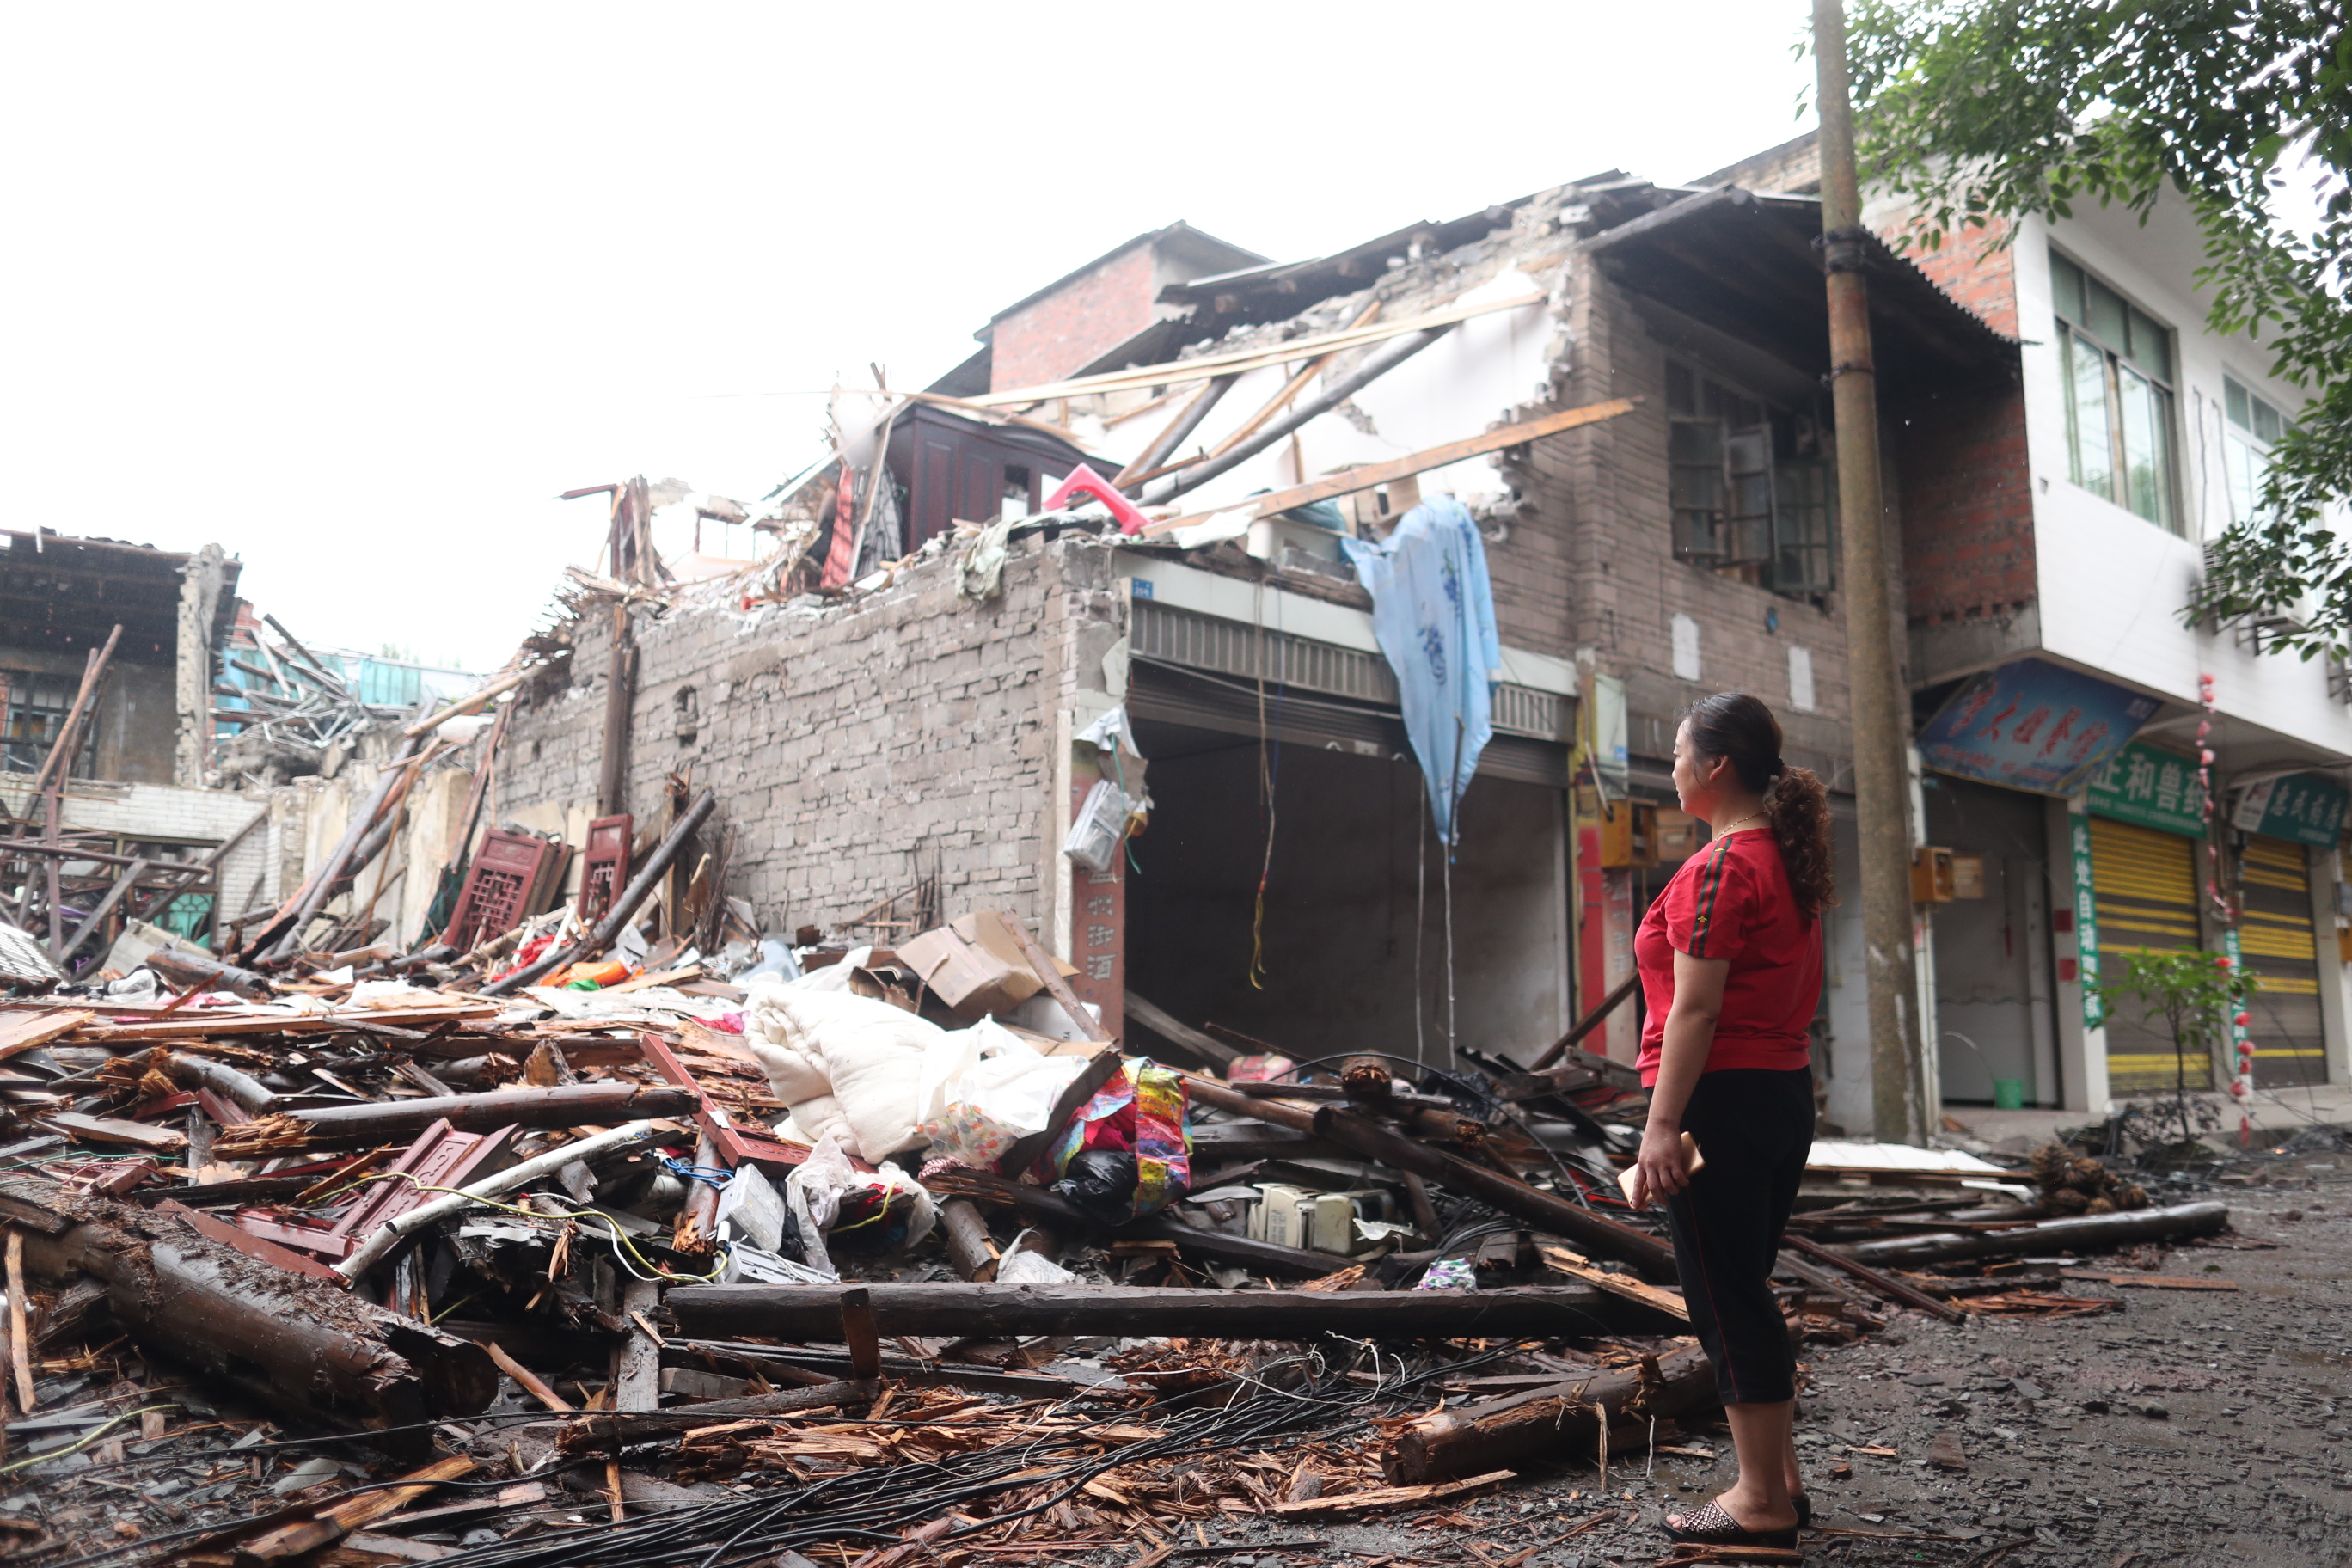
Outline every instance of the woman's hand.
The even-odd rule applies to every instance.
[[[1634,1201],[1636,1207],[1646,1207],[1654,1197],[1662,1198],[1678,1194],[1687,1187],[1679,1125],[1653,1121],[1646,1124],[1637,1162],[1638,1179],[1635,1184]]]

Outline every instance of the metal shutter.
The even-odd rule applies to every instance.
[[[2090,818],[2094,889],[2098,924],[2099,978],[2107,984],[2121,984],[2126,977],[2128,954],[2199,948],[2197,858],[2200,841],[2101,817]],[[2145,1023],[2136,1000],[2111,1003],[2106,1025],[2109,1086],[2117,1094],[2174,1088],[2178,1071],[2173,1043],[2160,1024]],[[2210,1055],[2200,1049],[2184,1066],[2189,1086],[2202,1089],[2214,1086]]]
[[[2263,837],[2249,837],[2241,856],[2242,918],[2240,931],[2240,952],[2261,983],[2248,1007],[2252,1019],[2248,1029],[2255,1047],[2254,1080],[2261,1087],[2325,1082],[2326,1058],[2306,852],[2303,846]]]

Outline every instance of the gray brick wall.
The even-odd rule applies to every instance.
[[[731,832],[727,890],[750,900],[768,929],[836,925],[912,884],[938,860],[945,914],[1003,906],[1040,922],[1052,912],[1040,889],[1057,863],[1060,825],[1049,822],[1056,715],[1077,688],[1101,684],[1068,650],[1094,646],[1094,661],[1123,631],[1123,602],[1112,590],[1101,542],[1015,541],[1001,600],[977,605],[956,598],[952,556],[919,562],[888,588],[819,608],[681,606],[637,623],[638,681],[633,706],[629,805],[643,825],[665,812],[669,773],[717,789],[719,818]],[[537,805],[593,808],[610,643],[605,616],[583,617],[569,689],[517,714],[497,767],[500,816]]]

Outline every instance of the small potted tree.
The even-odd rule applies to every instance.
[[[2176,1113],[2181,1142],[2194,1139],[2200,1125],[2188,1100],[2186,1063],[2193,1050],[2199,1059],[2210,1062],[2214,1047],[2229,1040],[2231,1023],[2260,984],[2256,975],[2225,953],[2192,949],[2174,951],[2139,950],[2124,954],[2126,973],[2120,982],[2094,982],[2090,987],[2099,998],[2103,1020],[2117,1003],[2132,1004],[2145,1024],[2164,1028],[2173,1041],[2176,1063]],[[2166,1123],[2159,1116],[2155,1126],[2163,1131]]]

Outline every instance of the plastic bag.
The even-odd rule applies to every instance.
[[[1465,1290],[1477,1289],[1475,1266],[1468,1258],[1441,1258],[1431,1264],[1413,1289],[1426,1290]]]
[[[1062,852],[1076,863],[1092,871],[1105,871],[1114,865],[1135,803],[1115,784],[1105,778],[1092,785],[1065,840]]]
[[[1066,1130],[1041,1154],[1033,1173],[1040,1184],[1050,1184],[1061,1178],[1082,1151],[1120,1152],[1134,1155],[1136,1170],[1129,1217],[1142,1218],[1156,1213],[1189,1190],[1190,1157],[1186,1094],[1181,1075],[1143,1058],[1124,1058],[1120,1070],[1084,1106]]]
[[[1040,1253],[1022,1247],[1022,1241],[1030,1233],[1024,1230],[1005,1250],[998,1265],[994,1281],[1004,1284],[1058,1285],[1076,1283],[1077,1276]]]
[[[992,1167],[1017,1141],[1045,1129],[1060,1096],[1087,1066],[1086,1057],[1046,1057],[990,1018],[967,1029],[952,1032],[926,1051],[918,1099],[923,1119],[917,1130],[932,1140],[929,1157],[953,1159],[977,1167]]]
[[[1087,1216],[1107,1226],[1122,1224],[1131,1217],[1138,1180],[1138,1161],[1132,1152],[1094,1148],[1073,1157],[1064,1176],[1049,1190],[1073,1202]]]
[[[830,1237],[839,1229],[877,1226],[877,1238],[909,1249],[927,1237],[936,1222],[936,1205],[928,1192],[896,1164],[884,1161],[874,1173],[858,1172],[843,1152],[836,1137],[828,1131],[786,1181],[785,1206],[805,1262],[838,1279],[830,1252]]]

